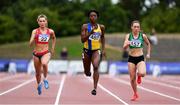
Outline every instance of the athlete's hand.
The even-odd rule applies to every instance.
[[[54,55],[54,49],[50,49],[52,50],[50,51],[52,56]]]
[[[146,58],[150,58],[150,54],[148,54],[147,53]]]

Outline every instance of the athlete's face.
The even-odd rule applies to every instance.
[[[133,23],[131,27],[133,33],[137,33],[140,32],[140,24],[138,23]]]
[[[97,14],[95,12],[91,12],[89,16],[91,22],[96,22],[97,18]]]
[[[46,19],[42,17],[43,18],[40,18],[37,20],[40,27],[46,27],[47,23],[47,20]]]

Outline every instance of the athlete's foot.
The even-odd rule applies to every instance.
[[[141,84],[142,80],[141,82],[141,76],[138,76],[137,81],[138,84]]]
[[[42,91],[42,86],[41,82],[38,86],[37,91],[38,89],[38,94],[41,95]]]
[[[49,84],[47,80],[42,81],[44,82],[44,86],[46,90],[47,89],[49,88]]]
[[[131,101],[136,101],[138,97],[138,94],[134,94],[132,98],[131,97]]]
[[[94,88],[91,92],[92,95],[96,95],[96,90]]]

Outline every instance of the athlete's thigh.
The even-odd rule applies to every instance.
[[[101,55],[100,57],[101,53],[100,50],[96,50],[98,51],[94,51],[92,55],[92,61],[93,67],[98,67],[100,63],[100,59]]]
[[[129,73],[131,78],[134,78],[136,75],[136,65],[134,63],[128,62],[128,67]]]
[[[91,59],[88,54],[87,54],[83,51],[82,55],[82,59],[84,68],[84,70],[90,71]]]
[[[48,64],[49,61],[51,57],[51,53],[49,52],[50,53],[46,53],[46,54],[42,56],[41,61],[42,64]]]
[[[35,56],[33,56],[34,66],[36,71],[41,69],[41,62],[39,58]]]
[[[142,61],[138,63],[137,66],[138,73],[142,74],[146,74],[146,65],[144,61]]]

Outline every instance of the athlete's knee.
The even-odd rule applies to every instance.
[[[130,82],[133,83],[137,81],[135,79],[131,79]]]
[[[146,72],[140,72],[139,71],[138,76],[144,77],[146,74]]]
[[[140,75],[142,76],[140,77],[144,77],[146,74],[146,73],[144,73]]]
[[[97,66],[99,65],[94,65],[93,67],[95,72],[96,71],[97,72],[99,67]]]
[[[36,77],[40,77],[41,75],[41,73],[40,72],[36,72]]]
[[[46,68],[47,66],[47,64],[46,63],[42,63],[43,68]]]

